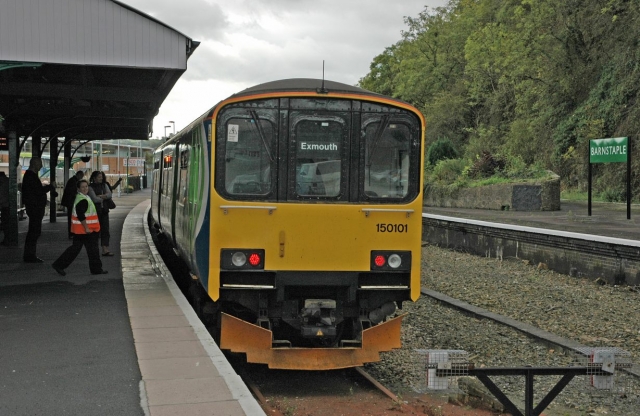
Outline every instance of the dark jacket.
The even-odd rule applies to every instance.
[[[24,175],[22,185],[22,200],[25,206],[28,216],[39,215],[44,215],[44,211],[47,203],[47,196],[46,194],[54,189],[52,185],[42,185],[41,181],[36,173],[30,170],[27,170]]]

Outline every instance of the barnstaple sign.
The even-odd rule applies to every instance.
[[[619,138],[612,138],[592,140],[590,142],[590,163],[603,163],[622,162],[626,162],[628,157],[628,137],[621,137]]]
[[[588,183],[588,215],[591,216],[592,198],[592,164],[601,163],[627,162],[626,192],[627,202],[627,219],[630,219],[631,204],[631,168],[630,145],[628,137],[619,137],[617,138],[610,138],[590,140],[589,143]]]

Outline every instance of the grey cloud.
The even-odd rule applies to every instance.
[[[208,39],[218,39],[222,37],[229,24],[220,5],[203,0],[118,0],[142,12],[155,18],[196,41],[202,41]]]

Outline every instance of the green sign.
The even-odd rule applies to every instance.
[[[628,154],[628,137],[620,137],[618,138],[611,138],[590,140],[590,163],[602,163],[623,162],[627,162]]]

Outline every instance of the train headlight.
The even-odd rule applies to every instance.
[[[237,267],[241,267],[245,265],[247,261],[247,259],[245,253],[241,252],[235,252],[231,257],[231,261],[233,265]]]
[[[406,271],[411,269],[411,252],[409,251],[373,250],[375,251],[371,251],[371,261],[370,265],[372,271],[380,271],[384,270],[393,271]]]
[[[391,254],[388,259],[388,264],[391,268],[396,269],[400,267],[402,263],[402,261],[401,257],[397,254]]]
[[[220,258],[222,270],[235,270],[258,269],[263,270],[265,261],[265,250],[261,249],[246,249],[222,249]]]

